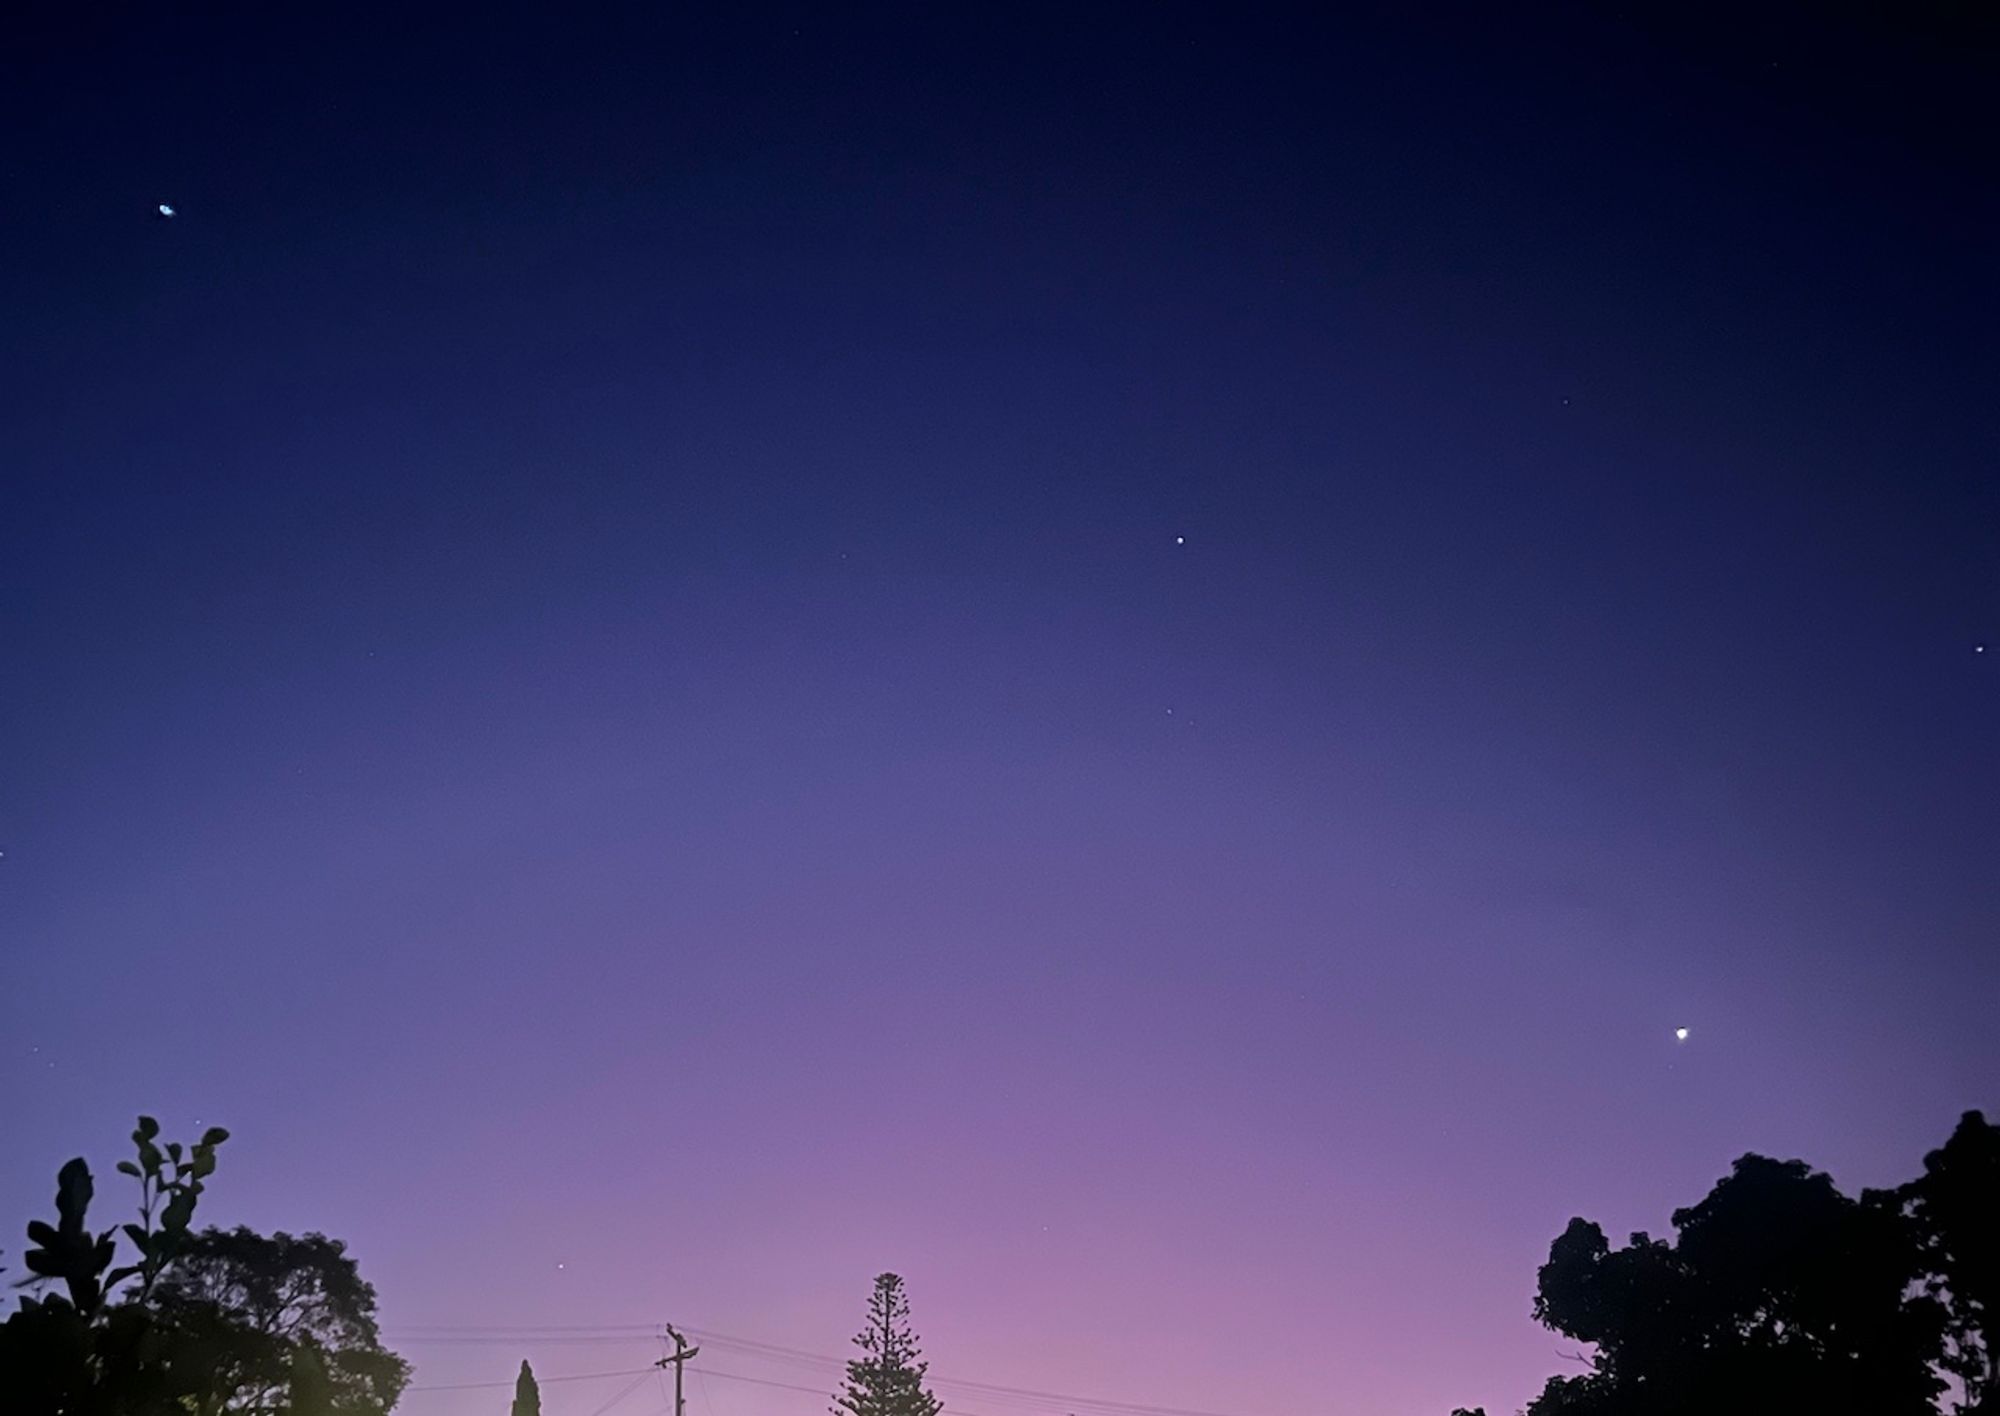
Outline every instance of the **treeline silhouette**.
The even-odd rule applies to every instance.
[[[1851,1197],[1804,1163],[1745,1154],[1701,1202],[1673,1213],[1671,1241],[1639,1233],[1614,1249],[1599,1225],[1578,1217],[1556,1238],[1536,1280],[1535,1318],[1585,1348],[1583,1374],[1552,1377],[1523,1416],[1937,1416],[2000,1416],[2000,1128],[1970,1111],[1908,1184]],[[192,1145],[160,1142],[157,1122],[141,1117],[119,1172],[139,1182],[137,1221],[93,1232],[94,1176],[80,1157],[58,1171],[55,1223],[31,1221],[20,1286],[34,1289],[0,1325],[0,1412],[58,1416],[386,1416],[405,1389],[411,1368],[380,1342],[373,1291],[337,1239],[192,1227],[226,1131],[213,1127]],[[883,1273],[874,1282],[857,1348],[828,1416],[938,1416],[943,1404],[929,1391],[902,1278]],[[539,1386],[525,1359],[516,1377],[511,1416],[540,1416]],[[1458,1408],[1451,1416],[1485,1416],[1483,1408]]]
[[[1617,1249],[1594,1222],[1573,1218],[1540,1270],[1533,1314],[1543,1325],[1587,1347],[1586,1373],[1551,1378],[1525,1416],[1933,1416],[1941,1405],[1969,1416],[2000,1415],[2000,1125],[1966,1112],[1945,1145],[1925,1156],[1922,1175],[1899,1187],[1849,1197],[1804,1163],[1746,1154],[1700,1203],[1674,1212],[1672,1241],[1637,1233]],[[1484,1416],[1483,1409],[1460,1409],[1452,1416]]]

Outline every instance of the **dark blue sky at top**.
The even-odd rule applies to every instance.
[[[1746,1148],[1810,1144],[1882,1181],[1881,1119],[1912,1163],[1961,1107],[1997,1101],[1994,703],[2000,628],[1994,552],[1992,57],[1949,26],[1758,9],[1737,16],[1132,8],[668,6],[407,16],[266,9],[60,21],[9,41],[0,267],[0,1029],[21,1147],[0,1196],[39,1197],[43,1169],[142,1104],[137,1040],[83,1046],[120,1009],[209,1014],[158,1106],[225,1107],[293,1148],[310,1140],[236,1083],[282,1041],[301,1047],[288,1094],[359,1127],[371,1106],[463,1115],[643,1084],[644,1066],[577,1041],[638,986],[732,1017],[896,1019],[869,1001],[907,969],[921,1057],[967,1018],[1071,1080],[1177,1021],[1242,1045],[1272,997],[1341,993],[1341,1012],[1231,1061],[1279,1129],[1324,1037],[1365,1033],[1415,1070],[1351,1124],[1371,1147],[1478,1069],[1506,1096],[1562,1098],[1552,1076],[1597,1068],[1634,1146],[1705,1140],[1689,1179]],[[1747,1040],[1697,1083],[1612,1054],[1681,1021]],[[1467,1122],[1524,1186],[1572,1211],[1536,1123]],[[509,1053],[383,1101],[385,1077],[484,1049],[541,1007]],[[1799,1132],[1730,1096],[1781,1092],[1816,1077]],[[928,1080],[980,1114],[977,1056]],[[739,1075],[825,1067],[777,1042]],[[1470,1206],[1468,1222],[1547,1237],[1547,1222]],[[367,1236],[373,1211],[318,1189],[340,1228]],[[1132,1018],[1097,1011],[1144,979]],[[1516,1018],[1533,1045],[1492,1056]],[[738,929],[734,954],[687,941]]]

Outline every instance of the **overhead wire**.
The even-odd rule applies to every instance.
[[[651,1373],[650,1369],[642,1372],[628,1385],[593,1411],[589,1416],[603,1416],[639,1388]]]
[[[1156,1416],[1217,1416],[1221,1414],[1141,1403],[1131,1403],[1099,1398],[1091,1398],[931,1373],[926,1380],[940,1386],[957,1386],[1005,1396],[1014,1396],[1087,1407],[1105,1407],[1113,1410],[1152,1413]],[[845,1367],[847,1359],[704,1329],[689,1327],[686,1331],[721,1346],[742,1349],[781,1360],[815,1365]]]
[[[420,1385],[404,1388],[405,1393],[464,1390],[511,1388],[516,1385],[516,1378],[502,1381],[487,1381]],[[537,1377],[537,1385],[544,1385],[553,1383],[605,1379],[649,1372],[654,1369],[649,1367],[604,1372],[569,1374]]]
[[[410,1340],[424,1343],[513,1344],[529,1341],[553,1344],[633,1344],[659,1335],[659,1324],[481,1325],[414,1324],[396,1326],[395,1333]],[[926,1380],[949,1395],[954,1389],[987,1405],[1021,1410],[1081,1412],[1089,1416],[1227,1416],[1231,1413],[1087,1396],[930,1373]],[[685,1324],[683,1330],[700,1341],[758,1359],[817,1369],[845,1369],[849,1359]],[[722,1378],[825,1396],[823,1389],[746,1375],[698,1368]],[[977,1416],[952,1403],[948,1409],[956,1416]]]

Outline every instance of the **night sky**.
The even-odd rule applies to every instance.
[[[1539,14],[939,5],[901,10],[751,4],[424,18],[276,6],[16,28],[0,62],[0,1094],[7,1263],[72,1153],[93,1159],[106,1224],[126,1205],[111,1169],[136,1112],[232,1129],[203,1217],[346,1238],[420,1387],[411,1416],[500,1412],[521,1356],[547,1377],[644,1367],[661,1320],[841,1356],[878,1270],[904,1273],[936,1375],[1244,1416],[1512,1410],[1567,1364],[1529,1315],[1535,1268],[1570,1215],[1659,1232],[1748,1149],[1812,1160],[1849,1189],[1907,1179],[1966,1107],[2000,1107],[2000,770],[1992,54],[1918,4],[1893,25],[1749,8],[1727,23],[1538,6]],[[711,1343],[695,1364],[690,1387],[690,1416],[818,1416],[835,1368]],[[592,1416],[627,1380],[546,1384],[550,1416]],[[971,1416],[1082,1409],[941,1386]],[[649,1378],[611,1416],[664,1411]]]

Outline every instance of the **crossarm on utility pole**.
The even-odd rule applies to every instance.
[[[683,1383],[684,1364],[699,1352],[699,1347],[689,1347],[684,1337],[670,1324],[664,1324],[665,1331],[675,1344],[675,1351],[659,1360],[653,1365],[663,1369],[671,1365],[674,1370],[675,1381],[674,1402],[674,1416],[684,1416]]]

